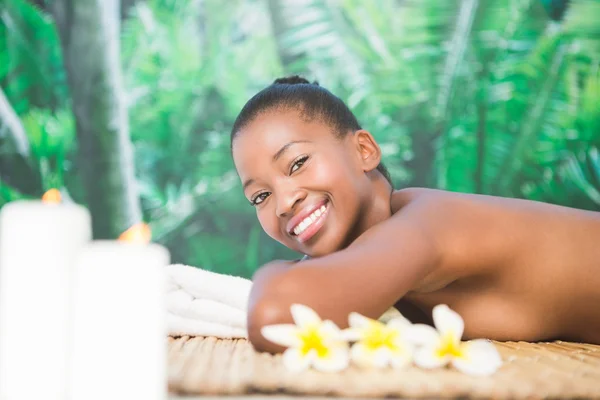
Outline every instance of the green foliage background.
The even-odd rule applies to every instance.
[[[296,256],[264,235],[241,191],[229,154],[229,130],[239,110],[251,96],[281,75],[299,73],[317,81],[347,101],[363,125],[377,137],[396,187],[425,186],[457,191],[526,198],[600,211],[600,0],[417,0],[301,0],[137,0],[121,19],[121,59],[132,140],[135,147],[135,168],[144,219],[151,224],[155,240],[169,246],[173,260],[225,273],[247,276],[270,259]],[[79,203],[85,204],[85,194],[78,168],[76,130],[57,30],[46,3],[21,0],[5,0],[0,3],[0,86],[24,126],[31,147],[29,157],[19,156],[0,135],[0,204],[23,198],[39,197],[49,187],[62,187]]]

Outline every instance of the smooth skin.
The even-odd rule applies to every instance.
[[[257,351],[279,352],[285,349],[266,340],[260,333],[261,326],[292,322],[289,305],[299,303],[309,306],[325,319],[331,319],[341,327],[346,327],[348,314],[354,310],[375,320],[393,305],[411,321],[430,323],[431,309],[438,304],[447,304],[465,319],[465,338],[535,341],[561,339],[600,344],[600,213],[524,200],[415,188],[394,191],[376,168],[381,160],[381,150],[369,131],[361,130],[339,138],[330,126],[317,118],[308,120],[295,110],[262,113],[242,129],[233,141],[233,158],[247,197],[256,210],[261,225],[267,234],[287,247],[312,257],[305,261],[274,261],[260,268],[254,276],[248,311],[249,339]],[[327,213],[317,233],[304,242],[290,230],[290,221],[325,202]]]

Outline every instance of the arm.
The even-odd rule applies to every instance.
[[[273,262],[256,272],[250,297],[248,319],[249,339],[257,350],[275,352],[283,350],[262,337],[260,330],[265,325],[293,322],[288,308],[294,303],[304,304],[312,308],[325,319],[330,319],[343,328],[347,325],[348,313],[355,311],[371,318],[377,318],[395,303],[438,264],[439,253],[433,232],[433,225],[427,215],[427,204],[415,201],[387,220],[371,228],[345,249],[323,257],[307,260],[297,264],[289,262]]]

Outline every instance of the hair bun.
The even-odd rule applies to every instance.
[[[291,85],[302,84],[311,84],[308,80],[298,75],[291,75],[293,76],[284,77],[276,79],[273,83],[274,84],[287,84]],[[313,81],[315,82],[311,83],[318,86],[319,85],[317,81]]]

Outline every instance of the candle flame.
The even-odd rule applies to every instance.
[[[151,242],[151,229],[147,224],[143,223],[139,223],[132,226],[124,232],[119,236],[118,240],[129,243],[139,243],[143,244]]]
[[[42,197],[42,202],[49,204],[57,204],[61,202],[62,198],[60,191],[58,189],[52,188],[44,193]]]

